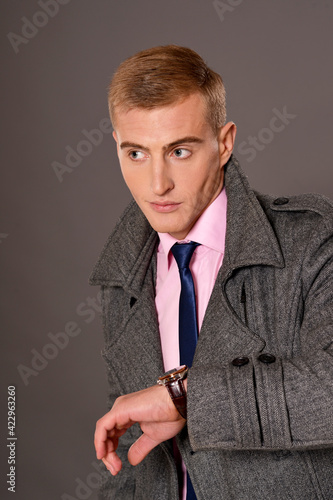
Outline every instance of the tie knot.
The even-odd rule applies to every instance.
[[[188,242],[190,243],[179,244],[177,243],[172,246],[171,251],[177,263],[179,270],[186,268],[188,268],[193,254],[196,247],[201,244],[194,242]]]

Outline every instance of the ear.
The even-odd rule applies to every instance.
[[[116,142],[117,146],[117,154],[119,158],[119,142],[116,131],[114,129],[112,134],[113,136],[113,137]]]
[[[221,128],[218,134],[219,150],[220,157],[221,167],[225,165],[229,159],[233,151],[234,145],[237,129],[236,124],[230,121]]]

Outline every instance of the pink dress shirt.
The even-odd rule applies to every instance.
[[[224,188],[214,201],[203,213],[188,234],[183,242],[194,241],[201,244],[194,251],[190,264],[195,289],[197,308],[199,335],[205,313],[215,282],[217,275],[223,260],[225,243],[227,198]],[[181,289],[178,266],[170,250],[173,245],[179,241],[167,233],[159,233],[160,242],[157,253],[157,273],[155,302],[158,318],[162,352],[165,372],[180,365],[179,353],[178,322],[180,289]],[[181,497],[186,500],[186,481]],[[183,463],[183,471],[186,470]]]

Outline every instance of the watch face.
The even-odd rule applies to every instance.
[[[180,367],[175,371],[169,374],[159,377],[158,382],[164,384],[166,384],[180,379],[184,379],[186,376],[188,369],[187,365],[183,365]]]

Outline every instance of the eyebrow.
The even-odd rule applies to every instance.
[[[199,144],[204,142],[203,140],[198,137],[194,136],[188,136],[181,138],[174,141],[162,147],[164,151],[169,149],[175,146],[186,143],[195,143]],[[130,142],[129,141],[125,141],[120,144],[120,148],[122,149],[127,148],[133,148],[143,150],[149,152],[149,148],[139,144]]]

